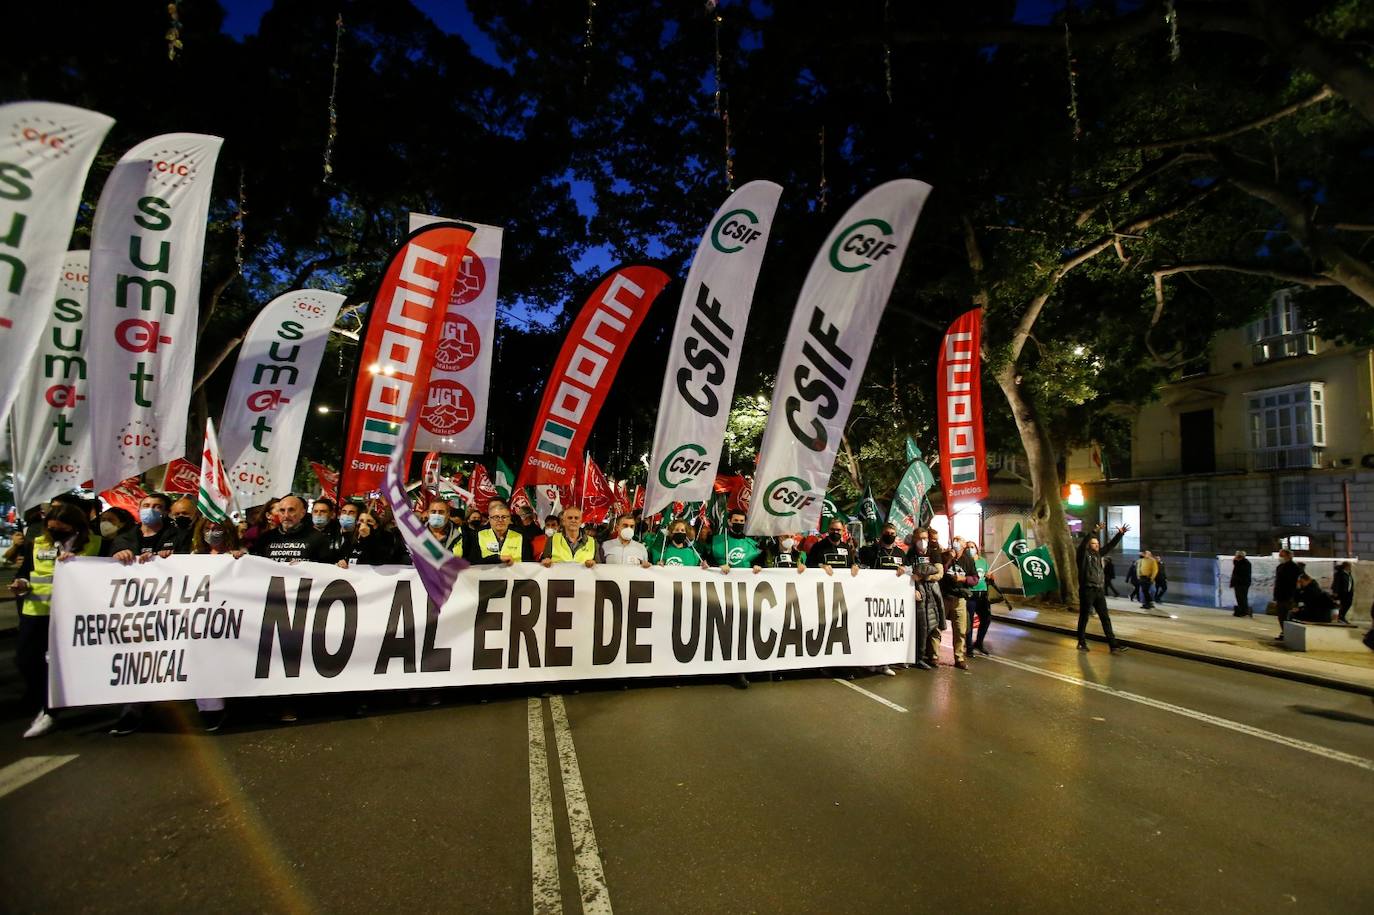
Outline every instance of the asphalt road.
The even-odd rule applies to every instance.
[[[122,740],[107,736],[109,712],[73,714],[50,737],[23,742],[8,640],[0,645],[0,908],[13,912],[66,911],[880,912],[891,911],[1366,911],[1374,893],[1370,836],[1374,834],[1374,702],[1364,697],[1137,651],[1110,657],[1100,643],[1084,656],[1064,637],[1002,625],[989,638],[999,660],[978,660],[969,674],[948,668],[854,681],[868,694],[820,676],[759,683],[745,692],[711,680],[661,681],[545,697],[524,690],[452,691],[438,708],[407,704],[405,695],[375,698],[368,717],[354,718],[339,700],[320,700],[297,725],[274,725],[241,704],[221,734],[199,734],[193,707],[165,706],[147,731]],[[56,766],[22,785],[19,771]]]

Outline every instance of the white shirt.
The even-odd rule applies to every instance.
[[[641,542],[632,540],[628,542],[621,540],[618,536],[603,542],[602,547],[606,563],[613,564],[639,565],[648,561],[647,549]]]

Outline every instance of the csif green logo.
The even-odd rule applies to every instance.
[[[877,218],[861,219],[847,227],[838,234],[829,251],[829,262],[834,269],[846,273],[856,273],[867,269],[879,260],[892,252],[896,247],[895,243],[885,240],[893,234],[893,228],[888,222]]]
[[[820,497],[807,482],[797,477],[788,476],[775,480],[764,489],[764,509],[776,517],[791,517],[796,515],[803,509],[817,502]]]
[[[687,443],[673,450],[659,466],[658,477],[661,484],[668,489],[674,489],[694,480],[709,469],[712,462],[704,459],[707,453],[705,447],[692,443]]]
[[[723,214],[713,227],[710,234],[711,243],[718,251],[728,254],[738,252],[761,236],[762,231],[756,227],[759,221],[757,215],[747,209],[736,209]],[[730,244],[731,240],[738,244]]]

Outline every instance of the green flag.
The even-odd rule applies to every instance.
[[[905,455],[908,463],[920,460],[922,456],[922,452],[911,437],[907,436],[905,440]]]
[[[911,534],[914,529],[925,522],[925,510],[927,497],[934,483],[933,475],[924,461],[914,460],[899,483],[889,511],[888,518],[896,527],[898,539],[903,540]],[[909,445],[908,454],[915,445],[908,440]]]
[[[1019,561],[1020,557],[1028,551],[1029,547],[1023,534],[1021,524],[1017,521],[1001,548],[1004,554],[1010,559]]]
[[[726,525],[727,514],[728,492],[713,492],[707,504],[706,516],[711,526],[712,535],[724,532]]]
[[[496,471],[494,475],[493,482],[499,497],[504,500],[509,501],[514,485],[514,474],[501,458],[497,456],[496,463]]]
[[[857,513],[862,522],[865,539],[870,541],[878,538],[883,522],[878,506],[869,485],[865,484],[862,497],[858,505]]]
[[[1023,593],[1028,597],[1059,590],[1059,585],[1048,546],[1042,546],[1032,550],[1023,551],[1016,559],[1017,566],[1021,573]]]
[[[826,530],[832,520],[838,520],[847,525],[850,519],[849,516],[842,511],[833,500],[827,497],[823,501],[821,516],[821,530]]]

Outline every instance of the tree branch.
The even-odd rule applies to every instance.
[[[1105,193],[1098,195],[1098,202],[1079,213],[1075,221],[1075,226],[1080,227],[1084,226],[1098,210],[1114,197],[1129,193],[1174,166],[1191,162],[1211,160],[1211,156],[1205,153],[1181,152],[1149,164],[1143,167],[1120,184]]]
[[[1221,131],[1162,141],[1131,146],[1129,149],[1146,152],[1155,152],[1183,147],[1209,144],[1223,141],[1277,122],[1303,109],[1335,96],[1334,90],[1329,86],[1323,86],[1317,92],[1266,115]]]
[[[1229,272],[1272,279],[1282,283],[1312,287],[1341,285],[1337,280],[1318,274],[1304,274],[1240,263],[1215,261],[1180,264],[1160,267],[1150,271],[1156,280],[1157,290],[1163,278],[1173,275],[1200,272]]]

